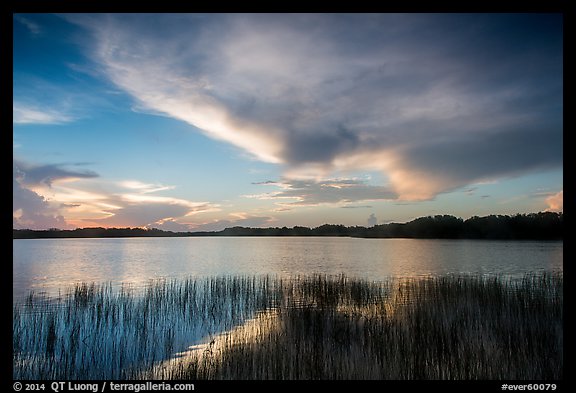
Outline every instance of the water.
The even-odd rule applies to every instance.
[[[193,237],[186,238],[18,239],[13,239],[13,296],[16,303],[31,291],[53,296],[79,282],[111,283],[115,285],[125,283],[138,287],[144,286],[152,280],[162,278],[206,277],[216,275],[256,275],[269,274],[283,276],[292,276],[316,273],[335,275],[343,273],[351,277],[381,280],[391,277],[413,277],[469,273],[490,275],[523,276],[526,272],[563,271],[563,241],[503,241],[396,239],[371,239],[323,237]]]
[[[177,368],[181,359],[186,363],[190,354],[204,353],[218,337],[227,337],[235,330],[260,332],[270,327],[260,323],[263,315],[275,315],[272,311],[281,304],[275,294],[275,286],[254,277],[268,275],[284,277],[305,276],[318,273],[381,281],[394,277],[442,276],[448,274],[474,274],[522,277],[526,272],[563,271],[563,242],[330,238],[326,237],[228,237],[197,238],[42,239],[13,240],[13,302],[27,305],[13,308],[14,379],[129,379],[141,373],[171,372],[173,364]],[[83,306],[81,295],[69,298],[60,304],[35,300],[34,306],[23,301],[29,291],[50,296],[67,293],[73,285],[81,282],[92,283],[110,288],[128,284],[130,288],[147,289],[144,296],[133,296],[131,291],[117,297],[106,291]],[[154,374],[156,378],[165,379],[164,374]],[[199,278],[199,280],[178,280],[185,278]]]

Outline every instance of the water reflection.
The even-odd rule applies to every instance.
[[[143,291],[122,290],[115,292],[110,285],[79,285],[61,303],[34,303],[13,307],[13,379],[212,379],[280,375],[284,378],[315,378],[319,375],[335,375],[344,378],[361,370],[365,378],[381,378],[383,369],[390,372],[389,376],[411,378],[404,370],[418,367],[386,368],[379,363],[399,365],[397,358],[403,351],[381,352],[392,345],[406,345],[407,361],[414,361],[412,354],[430,348],[431,343],[452,341],[455,326],[461,343],[484,337],[473,345],[499,347],[497,332],[513,321],[512,332],[524,334],[527,326],[536,326],[535,321],[553,320],[555,325],[547,342],[561,346],[562,275],[534,274],[519,280],[499,277],[461,276],[420,279],[400,277],[383,281],[361,280],[344,276],[308,275],[289,278],[262,276],[215,276],[203,279],[157,280]],[[548,333],[546,326],[518,339],[521,343]],[[269,373],[268,366],[272,357],[283,366],[280,374]],[[457,365],[463,354],[469,355],[471,351],[463,350],[462,355],[458,350],[448,364]],[[447,375],[433,364],[430,375],[435,379]],[[551,346],[548,352],[535,358],[557,357],[557,347]],[[457,368],[448,368],[448,374],[462,377],[468,372]],[[301,358],[321,362],[298,367]],[[262,360],[252,363],[250,356],[261,356]],[[476,330],[480,325],[486,327],[486,334]],[[392,357],[392,363],[381,359],[383,355]],[[461,323],[462,311],[470,320]],[[431,331],[433,338],[419,339]],[[444,361],[434,355],[429,361]],[[508,332],[501,337],[513,337]],[[484,353],[475,348],[476,355]]]
[[[201,343],[188,346],[186,350],[177,353],[170,358],[159,362],[149,369],[144,371],[140,374],[140,378],[145,379],[169,379],[181,374],[192,364],[203,366],[207,369],[213,366],[213,362],[225,356],[225,353],[236,345],[247,345],[251,344],[256,345],[262,342],[263,338],[274,334],[281,328],[279,315],[277,309],[259,310],[254,317],[246,320],[242,323],[233,327],[232,329],[219,332],[218,334],[205,337]]]
[[[317,273],[333,275],[344,273],[350,276],[380,280],[390,277],[413,277],[465,273],[520,275],[533,271],[563,271],[563,242],[390,239],[323,238],[303,237],[234,238],[216,237],[212,238],[133,238],[111,239],[13,239],[13,292],[15,300],[23,298],[30,290],[56,295],[62,289],[79,282],[114,283],[130,283],[138,287],[145,286],[151,279],[196,276],[274,274],[282,276],[292,276]]]
[[[144,367],[169,358],[191,346],[203,343],[205,339],[242,325],[256,315],[257,311],[275,308],[275,291],[268,278],[244,277],[213,277],[205,279],[171,280],[158,280],[143,291],[124,290],[114,291],[111,286],[85,285],[78,286],[60,303],[30,300],[27,304],[15,307],[13,315],[14,379],[130,379]]]

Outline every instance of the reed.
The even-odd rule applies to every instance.
[[[378,282],[341,276],[310,275],[287,278],[264,276],[228,276],[152,281],[143,291],[126,286],[114,290],[110,284],[79,284],[58,300],[30,294],[24,303],[13,307],[14,379],[255,379],[500,379],[555,380],[563,378],[563,274],[539,273],[529,274],[520,279],[466,275],[406,279],[392,278]]]

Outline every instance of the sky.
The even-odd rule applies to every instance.
[[[178,231],[220,230],[234,226],[267,227],[318,226],[324,223],[369,226],[443,213],[461,217],[563,210],[563,23],[561,14],[410,14],[13,14],[13,227],[34,229],[92,227],[139,227]]]

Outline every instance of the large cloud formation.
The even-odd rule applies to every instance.
[[[259,160],[284,165],[284,178],[320,182],[333,176],[364,170],[377,170],[385,174],[390,182],[383,189],[387,197],[403,200],[424,200],[467,184],[562,167],[562,15],[516,14],[419,14],[287,15],[283,14],[139,15],[66,15],[68,20],[90,30],[94,39],[90,54],[114,84],[133,96],[140,109],[186,121],[211,137],[232,144]]]

